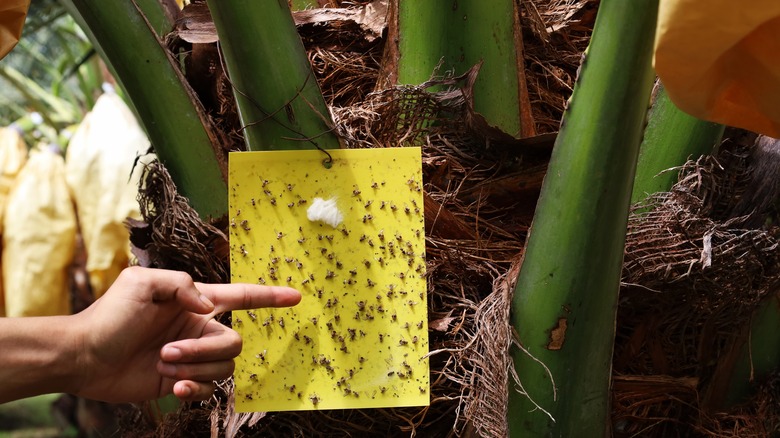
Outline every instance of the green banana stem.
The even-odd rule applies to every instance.
[[[534,134],[533,120],[528,109],[521,106],[525,103],[529,108],[525,87],[521,36],[515,2],[511,0],[492,1],[488,7],[483,0],[428,0],[419,2],[398,1],[398,22],[389,25],[398,27],[398,63],[397,68],[398,84],[418,84],[428,80],[437,68],[440,75],[451,71],[455,76],[463,73],[482,61],[480,72],[474,87],[474,110],[484,116],[488,123],[516,137],[530,136]]]
[[[154,30],[148,16],[158,23],[163,19],[153,12],[155,2],[149,2],[142,10],[134,0],[110,2],[95,0],[63,0],[66,6],[110,66],[123,87],[158,156],[172,176],[180,194],[187,197],[193,207],[203,218],[224,216],[227,212],[226,163],[209,127],[209,123],[199,103]]]
[[[248,150],[339,148],[338,138],[331,132],[333,123],[294,23],[287,2],[239,0],[209,0],[208,4],[214,20],[230,78],[236,95],[240,119],[244,127],[244,134]]]
[[[651,59],[658,0],[603,0],[600,4],[592,38],[559,132],[538,203],[513,299],[511,320],[522,348],[511,350],[523,393],[510,384],[509,427],[512,436],[604,436],[608,432],[611,368],[617,301],[628,212],[636,162],[654,75],[651,66]]]
[[[670,190],[677,179],[677,172],[667,170],[682,165],[691,157],[696,158],[702,155],[711,154],[721,141],[725,127],[719,124],[705,121],[695,118],[681,111],[669,98],[662,85],[659,83],[649,115],[648,122],[640,149],[631,202],[635,203],[643,200],[649,195]]]

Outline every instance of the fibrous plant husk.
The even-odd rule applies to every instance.
[[[178,194],[170,175],[158,160],[144,165],[138,195],[138,200],[143,221],[128,219],[132,251],[141,266],[182,271],[189,273],[196,282],[228,282],[228,248],[227,237],[220,229],[211,224],[203,222],[184,197]]]
[[[710,412],[703,401],[717,365],[764,297],[775,292],[780,274],[780,228],[770,225],[755,228],[755,215],[745,212],[742,201],[748,193],[756,191],[754,175],[766,164],[757,162],[761,155],[750,142],[725,141],[716,156],[705,156],[682,166],[677,184],[668,192],[658,194],[639,204],[629,220],[614,361],[614,418],[615,436],[768,436],[772,431],[765,428],[767,404],[777,406],[780,400],[767,401],[770,391],[732,412]],[[769,190],[767,195],[776,199],[777,190]]]

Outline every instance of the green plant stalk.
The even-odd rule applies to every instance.
[[[208,4],[214,20],[228,71],[234,90],[248,150],[271,150],[312,149],[318,146],[324,149],[340,148],[338,140],[331,130],[333,125],[330,115],[315,78],[286,1],[220,0],[209,0]]]
[[[643,200],[649,195],[670,190],[678,176],[677,172],[667,170],[682,165],[691,157],[695,158],[712,153],[721,140],[725,127],[719,124],[705,121],[695,118],[681,111],[669,98],[662,85],[660,85],[649,113],[648,122],[640,149],[631,202],[635,203]]]
[[[319,3],[315,0],[290,0],[289,3],[291,9],[297,11],[316,8],[319,8]]]
[[[515,13],[513,0],[492,1],[489,7],[481,0],[427,0],[418,2],[398,1],[398,84],[419,84],[430,79],[437,67],[439,76],[449,71],[457,75],[462,74],[481,61],[484,61],[474,87],[474,109],[485,117],[488,123],[516,137],[523,136],[521,117],[518,61],[517,54],[522,52],[517,48],[514,19]]]
[[[525,352],[517,348],[511,349],[515,368],[527,397],[510,384],[509,427],[512,436],[599,437],[608,434],[611,368],[616,312],[628,212],[636,162],[654,75],[651,66],[651,59],[658,0],[603,0],[600,4],[592,38],[559,132],[537,206],[512,304],[511,321]]]
[[[729,407],[746,401],[748,397],[754,393],[756,384],[769,376],[771,372],[777,371],[780,364],[780,313],[780,294],[774,293],[765,299],[755,312],[749,328],[750,334],[741,345],[737,346],[739,353],[736,365],[730,374],[724,399],[717,407]]]
[[[86,27],[85,31],[109,64],[124,88],[158,156],[172,176],[180,194],[187,197],[193,207],[203,218],[224,216],[227,212],[227,186],[213,140],[207,128],[208,124],[196,98],[192,95],[182,76],[133,1],[105,2],[97,0],[63,0],[76,21]]]

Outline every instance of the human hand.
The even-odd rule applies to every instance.
[[[105,295],[84,311],[74,316],[81,339],[79,366],[81,373],[73,392],[82,397],[111,402],[133,402],[154,399],[173,393],[183,401],[206,400],[215,390],[213,381],[230,377],[234,368],[233,358],[241,352],[241,338],[237,333],[213,319],[216,314],[230,310],[266,307],[285,307],[297,304],[301,298],[300,292],[290,288],[242,284],[195,284],[187,273],[135,267],[124,270]]]

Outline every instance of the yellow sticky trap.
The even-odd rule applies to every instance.
[[[233,327],[242,335],[244,346],[235,368],[236,412],[419,406],[430,404],[427,321],[427,299],[421,157],[420,148],[386,148],[330,151],[333,159],[330,169],[323,165],[324,154],[321,150],[230,153],[230,217],[232,281],[292,286],[304,295],[299,305],[288,309],[263,309],[233,312]],[[338,211],[322,210],[320,205],[334,199]],[[306,215],[318,197],[313,219]]]

